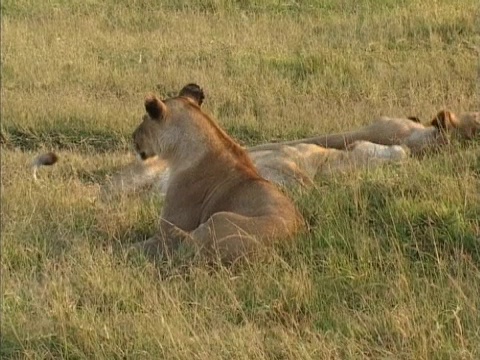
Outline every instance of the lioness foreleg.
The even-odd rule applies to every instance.
[[[148,240],[135,243],[131,248],[131,250],[137,250],[142,252],[148,257],[153,258],[158,257],[160,258],[165,257],[169,258],[172,254],[184,240],[185,238],[189,237],[189,234],[172,224],[163,219],[160,219],[160,231]]]

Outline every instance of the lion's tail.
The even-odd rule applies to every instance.
[[[36,156],[34,159],[31,166],[32,167],[33,175],[34,180],[37,180],[37,172],[40,167],[45,166],[50,166],[55,164],[58,160],[58,156],[53,152],[49,152]]]

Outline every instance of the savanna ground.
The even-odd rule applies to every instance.
[[[143,116],[143,96],[152,90],[163,97],[176,92],[186,83],[195,81],[207,90],[205,109],[243,145],[356,128],[379,115],[419,115],[425,122],[443,107],[457,112],[480,109],[477,85],[479,40],[477,0],[395,0],[238,1],[216,0],[196,1],[4,0],[1,6],[2,131],[8,143],[2,147],[1,190],[2,279],[1,358],[19,359],[476,359],[480,358],[480,143],[460,144],[440,154],[394,166],[342,176],[318,179],[316,188],[310,192],[290,191],[311,227],[292,248],[278,249],[269,261],[248,264],[234,270],[125,260],[120,248],[153,234],[162,199],[150,193],[103,202],[96,200],[99,183],[129,159],[131,133]],[[36,153],[54,148],[62,159],[54,168],[42,169],[40,182],[33,183],[28,164]]]

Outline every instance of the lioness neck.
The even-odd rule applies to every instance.
[[[183,134],[184,141],[178,145],[175,152],[168,161],[173,174],[178,172],[182,172],[188,169],[193,169],[200,166],[199,172],[208,172],[210,168],[219,165],[227,172],[234,169],[248,173],[252,176],[259,177],[256,169],[246,151],[236,143],[219,127],[210,118],[206,117],[193,128],[190,127],[191,134]]]

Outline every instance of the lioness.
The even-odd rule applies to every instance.
[[[254,147],[246,149],[261,176],[277,184],[289,187],[299,185],[308,187],[312,185],[315,177],[322,174],[330,174],[374,166],[386,162],[405,160],[409,152],[405,146],[388,146],[362,141],[356,141],[348,146],[346,150],[327,149],[318,145],[301,143],[292,145],[277,144],[271,149],[259,147]],[[169,170],[166,161],[156,156],[143,161],[133,162],[120,172],[114,175],[111,180],[103,187],[102,193],[105,197],[114,194],[123,194],[152,185],[163,194],[166,192],[169,174]],[[179,97],[187,93],[195,98],[198,105],[201,105],[205,97],[202,89],[197,84],[188,84],[180,91]]]
[[[329,175],[367,168],[372,168],[386,162],[398,162],[408,157],[409,149],[403,146],[386,146],[363,141],[357,141],[349,146],[347,150],[327,149],[317,145],[309,144],[283,145],[278,146],[273,149],[257,150],[246,149],[253,163],[262,177],[278,185],[289,187],[301,186],[306,188],[313,186],[315,178],[320,175]],[[170,172],[167,162],[158,156],[154,156],[145,160],[132,162],[121,171],[113,176],[102,188],[102,196],[106,198],[118,194],[124,195],[148,187],[152,187],[161,194],[166,194]]]
[[[201,109],[198,97],[187,88],[177,97],[161,100],[153,95],[148,96],[145,101],[146,114],[142,122],[133,133],[133,140],[136,152],[145,160],[158,155],[167,162],[170,172],[164,205],[162,211],[159,232],[149,240],[135,245],[134,248],[144,250],[147,254],[168,253],[183,244],[195,250],[196,253],[210,260],[219,259],[224,263],[230,263],[253,252],[259,244],[267,244],[276,239],[291,238],[303,227],[304,220],[290,199],[276,188],[273,184],[261,177],[245,150],[236,143]]]
[[[384,145],[406,145],[414,155],[422,154],[426,151],[430,149],[448,144],[450,140],[451,135],[466,139],[473,139],[480,130],[480,112],[466,112],[457,117],[453,112],[443,110],[438,113],[428,126],[422,125],[417,118],[400,118],[382,117],[373,123],[355,131],[335,134],[331,134],[277,143],[273,143],[260,145],[250,148],[250,151],[255,150],[272,150],[284,145],[313,144],[328,148],[345,149],[354,142],[361,140]]]
[[[371,167],[390,161],[399,161],[405,159],[408,155],[408,150],[400,146],[386,146],[363,141],[356,141],[345,150],[329,149],[313,144],[282,145],[273,149],[265,149],[247,148],[248,152],[259,172],[262,176],[278,184],[286,186],[302,185],[307,187],[313,185],[315,178],[319,175],[330,175],[336,173],[351,171],[357,169]]]

